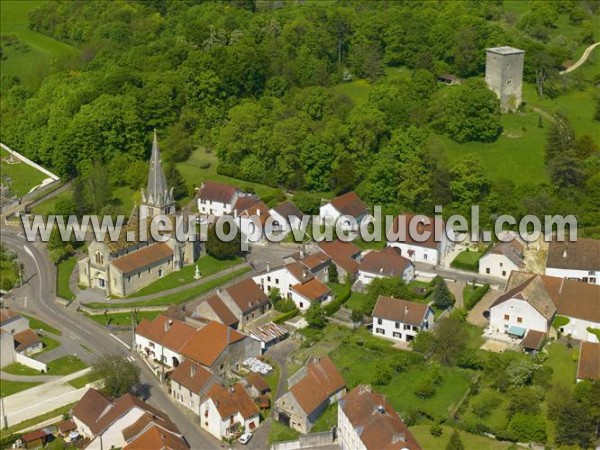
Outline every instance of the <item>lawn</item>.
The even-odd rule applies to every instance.
[[[109,325],[122,326],[127,326],[131,325],[131,313],[115,313],[111,314],[107,314],[91,315],[86,315],[88,318],[94,321],[103,326]],[[157,315],[161,313],[160,311],[140,311],[136,313],[136,316],[138,323],[143,319],[153,320]]]
[[[6,289],[7,288],[12,288],[18,282],[19,276],[18,267],[16,261],[0,261],[0,288]]]
[[[276,421],[272,421],[269,433],[268,440],[269,444],[276,442],[295,440],[299,437],[300,433]]]
[[[47,352],[59,347],[61,344],[60,342],[47,336],[42,336],[41,339],[43,343],[43,350],[39,352],[34,355],[33,356],[34,359],[39,355],[45,352]]]
[[[353,291],[350,297],[344,306],[352,311],[357,310],[361,311],[364,305],[367,300],[367,295],[363,293]]]
[[[87,374],[82,376],[74,379],[67,383],[77,389],[80,389],[84,387],[88,384],[99,380],[98,376],[93,373],[89,373]]]
[[[335,403],[328,406],[321,416],[316,421],[311,429],[311,432],[318,432],[329,431],[332,427],[337,426],[338,403]]]
[[[36,376],[42,373],[39,371],[19,363],[15,362],[4,367],[2,369],[3,372],[14,375],[29,376]]]
[[[443,430],[443,434],[439,437],[432,436],[429,431],[430,425],[416,425],[409,429],[419,443],[424,449],[431,450],[444,450],[453,431],[449,426],[442,426]],[[475,435],[459,430],[461,440],[465,449],[490,450],[497,450],[506,449],[510,447],[512,443],[501,442],[482,436]]]
[[[19,40],[19,44],[7,46],[3,41],[3,53],[6,58],[1,63],[1,70],[3,75],[8,74],[19,76],[25,83],[31,86],[36,86],[47,72],[47,68],[55,58],[62,57],[77,56],[80,52],[73,47],[30,29],[28,17],[28,13],[45,2],[43,1],[33,1],[1,1],[1,20],[2,34],[15,36]]]
[[[0,379],[0,391],[1,397],[6,397],[25,390],[32,388],[43,383],[40,382],[30,382],[12,381]]]
[[[52,361],[47,364],[48,368],[48,374],[51,375],[62,375],[60,376],[68,375],[88,367],[86,363],[82,361],[76,356],[69,355],[67,356],[61,357]]]
[[[180,271],[173,272],[143,288],[127,297],[133,298],[164,291],[196,281],[194,276],[197,265],[202,276],[206,277],[244,262],[242,258],[237,258],[233,260],[219,260],[209,255],[205,255],[197,260],[196,264],[183,267]]]
[[[66,300],[70,300],[75,297],[69,286],[69,280],[72,273],[77,263],[77,256],[73,255],[57,264],[57,296],[62,298]]]
[[[465,250],[457,255],[455,259],[451,262],[451,266],[460,269],[464,270],[477,271],[479,266],[479,260],[483,253],[470,250]]]
[[[233,280],[239,277],[252,269],[245,267],[230,274],[223,276],[200,285],[183,291],[150,300],[131,302],[127,303],[121,302],[112,303],[92,302],[83,305],[95,309],[106,309],[128,307],[159,306],[165,306],[173,304],[181,304],[210,291],[221,285]]]
[[[345,95],[352,99],[356,105],[361,105],[367,103],[372,86],[367,80],[361,79],[357,79],[349,82],[345,82],[335,86],[335,90],[340,93]]]
[[[559,342],[555,342],[546,346],[546,350],[548,353],[548,358],[544,364],[553,368],[552,383],[556,384],[560,383],[574,386],[577,368],[577,363],[576,359],[578,355],[578,349],[570,348]]]
[[[10,178],[10,189],[13,194],[18,197],[21,197],[29,192],[34,187],[40,184],[44,179],[48,178],[45,174],[35,168],[30,166],[24,162],[14,158],[14,160],[19,162],[8,164],[5,160],[11,155],[5,150],[0,148],[0,155],[1,159],[0,166],[0,172],[4,183],[4,178],[6,177]],[[1,6],[4,8],[5,1]],[[2,63],[2,67],[4,70],[4,63]]]
[[[31,210],[32,214],[39,215],[47,216],[54,213],[57,203],[62,200],[66,200],[70,199],[72,195],[72,191],[70,189],[66,189],[66,190],[44,201],[36,206]]]
[[[29,328],[36,330],[43,330],[47,332],[55,335],[59,336],[63,333],[61,331],[34,317],[29,315],[21,314],[21,315],[29,320]]]

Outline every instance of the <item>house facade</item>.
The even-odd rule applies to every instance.
[[[409,260],[401,256],[397,248],[393,247],[387,247],[381,251],[372,251],[365,254],[362,258],[359,267],[357,282],[361,287],[365,287],[369,285],[374,278],[392,277],[400,278],[407,283],[413,280],[415,275],[415,268],[413,263]]]
[[[387,246],[394,247],[400,249],[401,255],[413,262],[418,262],[433,265],[439,265],[444,257],[454,248],[454,244],[452,240],[454,235],[452,230],[446,227],[445,223],[440,219],[433,219],[422,215],[404,214],[396,217],[393,222],[391,229],[387,232]]]
[[[524,249],[524,245],[515,238],[509,242],[500,242],[495,245],[479,259],[479,273],[497,278],[508,279],[512,271],[523,270],[525,266],[523,253]]]
[[[411,342],[421,330],[428,331],[434,326],[434,311],[427,305],[389,297],[379,296],[375,307],[372,314],[372,331],[374,336],[383,337],[403,342]]]
[[[329,258],[330,258],[332,263],[336,265],[338,276],[339,283],[344,283],[349,279],[352,283],[355,280],[359,270],[359,266],[362,254],[360,248],[351,242],[345,242],[338,240],[332,241],[322,241],[317,244],[319,250]]]
[[[218,217],[233,213],[233,207],[239,197],[243,195],[235,186],[209,181],[204,181],[199,189],[197,197],[197,204],[199,213],[205,215],[212,215]]]
[[[205,398],[208,391],[213,384],[222,382],[221,378],[216,376],[202,366],[190,360],[186,360],[177,367],[170,377],[170,392],[172,397],[178,402],[191,410],[200,417],[200,407]]]
[[[320,207],[319,212],[320,220],[322,225],[334,225],[343,216],[352,218],[356,221],[357,225],[353,227],[349,222],[343,221],[341,227],[343,230],[358,229],[362,220],[369,214],[369,207],[360,199],[356,193],[352,191],[335,198],[328,203]]]
[[[555,239],[549,243],[548,255],[546,261],[546,265],[545,274],[549,276],[564,278],[581,281],[587,283],[600,285],[600,240],[588,239],[579,239],[573,242],[568,241],[559,242]]]
[[[270,215],[274,218],[274,228],[286,234],[292,231],[293,229],[300,230],[301,228],[303,214],[291,201],[285,201],[274,207],[269,210]]]

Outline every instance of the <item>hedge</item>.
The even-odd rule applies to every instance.
[[[458,269],[461,269],[469,271],[478,272],[479,266],[479,260],[474,263],[469,263],[462,261],[457,261],[455,260],[451,262],[451,267]]]
[[[568,324],[570,320],[569,318],[564,316],[556,315],[556,316],[553,322],[553,327],[557,329],[558,329]]]
[[[486,284],[478,287],[473,290],[473,292],[469,295],[464,295],[464,306],[469,310],[473,308],[483,297],[490,289],[490,284]]]
[[[276,317],[272,321],[277,324],[281,324],[294,317],[298,314],[298,309],[294,309],[290,311],[285,313],[280,314]]]
[[[350,286],[347,286],[347,291],[342,294],[335,299],[330,303],[324,306],[324,311],[327,316],[331,316],[337,312],[346,301],[350,298],[352,293]]]

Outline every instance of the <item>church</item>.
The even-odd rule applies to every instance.
[[[177,240],[175,231],[176,211],[173,189],[168,187],[161,160],[157,136],[155,131],[151,156],[147,188],[141,192],[142,201],[140,207],[136,205],[127,223],[120,229],[118,240],[112,241],[107,233],[103,242],[94,241],[88,245],[88,256],[78,261],[79,275],[79,284],[91,288],[97,288],[105,291],[107,297],[124,297],[130,295],[154,281],[195,262],[200,253],[200,241]],[[172,235],[164,242],[153,241],[149,229],[151,219],[157,215],[168,216],[174,225]],[[148,226],[147,239],[140,239],[140,219],[145,219]],[[183,221],[177,226],[183,226]]]

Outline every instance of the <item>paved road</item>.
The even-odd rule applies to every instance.
[[[55,301],[55,267],[50,261],[43,245],[39,243],[30,243],[17,234],[16,230],[3,226],[0,232],[1,242],[17,253],[24,265],[24,285],[14,291],[14,297],[28,297],[27,310],[49,324],[63,330],[63,334],[71,333],[78,342],[93,350],[95,355],[116,354],[123,356],[130,356],[129,350],[119,343],[97,324],[87,320],[72,310],[58,305]],[[150,387],[150,397],[148,402],[168,414],[177,425],[193,449],[205,449],[220,448],[220,442],[198,428],[190,410],[189,414],[173,403],[165,391],[159,387],[159,383],[144,363],[136,357],[136,362],[142,369],[141,381]]]

